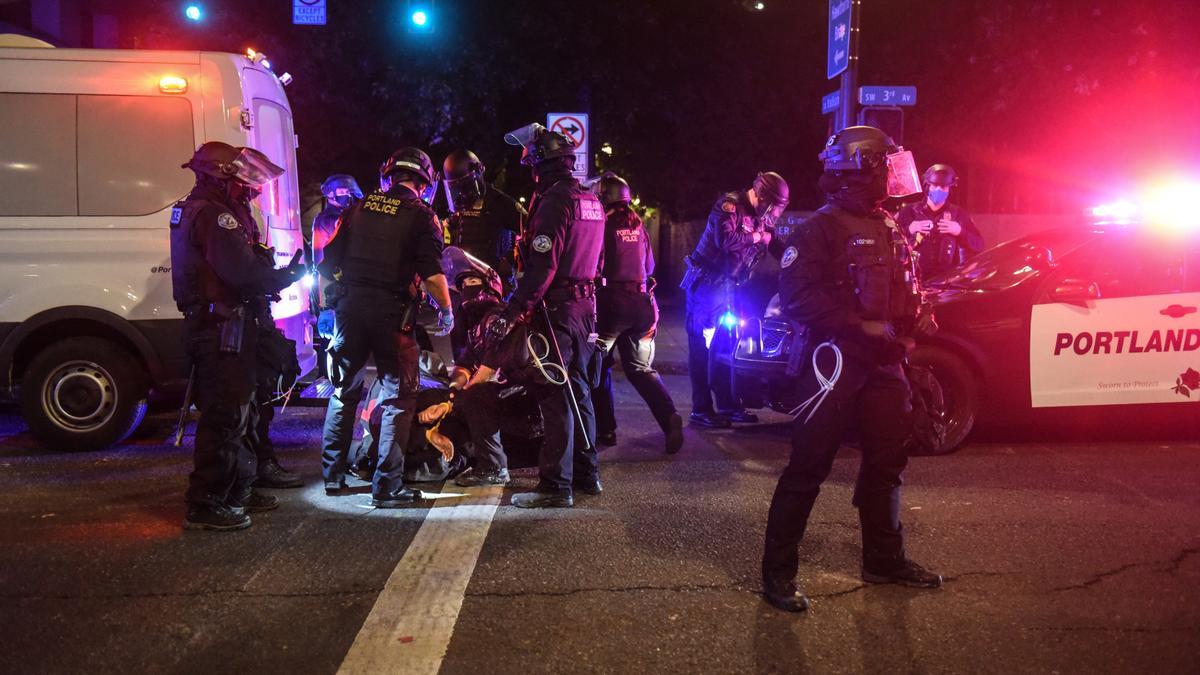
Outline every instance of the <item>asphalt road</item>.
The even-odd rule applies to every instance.
[[[728,431],[689,431],[683,452],[667,458],[644,404],[620,381],[620,446],[603,452],[604,495],[579,498],[575,509],[526,512],[507,505],[509,490],[496,509],[473,571],[454,568],[454,550],[438,549],[423,566],[433,587],[447,570],[470,573],[440,670],[445,673],[828,672],[1196,672],[1200,659],[1200,444],[1183,440],[1134,443],[1093,439],[1067,443],[980,441],[950,457],[913,459],[907,476],[904,515],[911,557],[947,576],[944,589],[926,592],[859,582],[857,515],[849,504],[858,453],[843,449],[820,499],[802,553],[802,582],[814,603],[806,616],[785,615],[766,606],[758,595],[757,571],[767,503],[787,453],[787,429],[778,415],[757,427]],[[171,420],[152,418],[131,444],[88,454],[38,450],[9,410],[0,420],[0,671],[18,673],[111,672],[337,672],[416,536],[447,527],[422,508],[385,512],[366,509],[367,495],[326,498],[318,481],[319,410],[291,409],[281,416],[275,432],[284,463],[306,475],[306,488],[276,492],[284,504],[239,533],[183,533],[180,528],[191,441],[181,451],[167,444]],[[686,401],[686,378],[669,376],[677,400]],[[400,640],[416,649],[432,636],[417,632]],[[523,470],[513,487],[530,488],[536,477]]]

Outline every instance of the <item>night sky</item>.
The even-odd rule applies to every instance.
[[[749,11],[739,0],[559,2],[524,0],[437,0],[431,4],[432,33],[416,35],[407,29],[408,4],[402,0],[330,0],[329,26],[293,27],[286,0],[202,1],[207,17],[197,25],[183,19],[183,2],[130,1],[116,4],[124,47],[237,51],[253,45],[296,79],[288,90],[301,140],[302,185],[311,186],[331,172],[350,171],[365,185],[375,185],[375,169],[391,150],[409,144],[426,148],[436,161],[460,145],[475,150],[510,192],[529,192],[528,176],[502,141],[504,131],[544,118],[547,111],[578,111],[592,114],[592,150],[609,141],[615,150],[605,166],[625,174],[645,201],[680,219],[704,213],[720,192],[746,187],[757,170],[779,170],[792,185],[795,208],[818,206],[816,157],[830,126],[820,111],[820,97],[838,87],[825,76],[826,1],[767,0],[764,12]],[[1067,212],[1121,191],[1129,183],[1182,174],[1200,176],[1200,49],[1200,3],[1109,0],[954,1],[864,0],[860,84],[912,84],[918,87],[918,105],[907,112],[905,141],[922,167],[941,160],[955,164],[963,176],[961,197],[976,210],[998,212]]]

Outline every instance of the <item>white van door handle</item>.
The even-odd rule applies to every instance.
[[[1193,306],[1184,306],[1177,304],[1173,304],[1161,310],[1159,314],[1177,319],[1193,313],[1197,313],[1197,307]]]

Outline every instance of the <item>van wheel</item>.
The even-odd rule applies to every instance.
[[[936,347],[919,347],[911,358],[912,363],[928,368],[941,388],[944,402],[946,427],[944,442],[937,449],[926,449],[924,454],[937,455],[947,454],[961,448],[975,424],[978,407],[978,389],[972,371],[962,359],[950,351]]]
[[[69,339],[45,348],[32,359],[21,380],[20,397],[22,415],[35,438],[47,447],[57,450],[86,451],[102,449],[125,439],[141,423],[147,408],[148,376],[138,362],[118,345],[102,338],[83,337]]]

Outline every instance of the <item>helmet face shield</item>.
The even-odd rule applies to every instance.
[[[445,190],[449,211],[456,212],[472,208],[483,195],[483,187],[481,178],[472,173],[468,175],[452,179],[444,179]]]
[[[505,134],[504,139],[507,144],[526,148],[536,140],[542,133],[546,131],[545,127],[537,123],[530,124],[516,129]]]
[[[759,217],[760,224],[766,228],[771,229],[782,215],[786,207],[786,203],[782,204],[770,204],[766,205]]]
[[[231,164],[236,169],[232,177],[238,181],[252,187],[259,188],[282,175],[285,170],[270,161],[265,154],[255,149],[242,147]]]
[[[923,192],[920,179],[912,152],[898,147],[897,151],[886,155],[887,173],[887,192],[889,197],[905,197]]]

